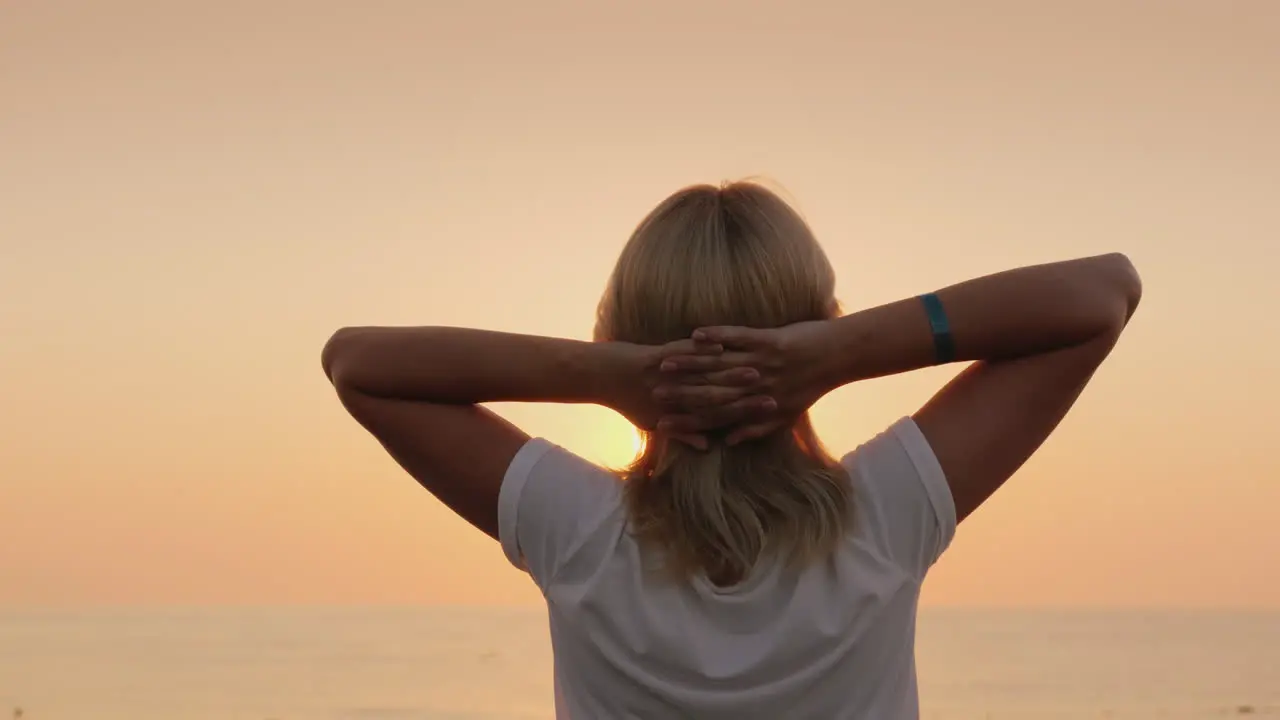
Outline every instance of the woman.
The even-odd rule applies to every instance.
[[[595,343],[452,328],[352,328],[338,331],[323,350],[323,366],[346,408],[423,487],[500,544],[510,562],[530,574],[547,599],[554,652],[558,718],[913,718],[919,716],[913,650],[919,585],[963,521],[1019,468],[1058,424],[1114,344],[1139,302],[1141,281],[1124,255],[1108,255],[1013,270],[840,317],[831,266],[804,221],[781,198],[754,184],[688,187],[667,199],[642,221],[622,252],[599,307]],[[810,425],[806,410],[825,393],[850,382],[957,361],[974,361],[921,408],[838,461],[827,454]],[[507,423],[479,404],[498,401],[594,403],[615,409],[643,428],[644,450],[629,469],[609,472]]]

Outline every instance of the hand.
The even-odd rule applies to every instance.
[[[747,421],[777,409],[773,399],[755,393],[750,389],[760,378],[759,371],[749,367],[733,368],[715,372],[677,372],[670,368],[662,369],[667,358],[713,358],[723,353],[724,347],[718,343],[687,338],[656,347],[617,342],[601,344],[600,350],[605,353],[602,403],[620,413],[635,425],[646,430],[663,430],[673,438],[698,449],[706,449],[709,441],[703,431],[687,432],[656,427],[664,413],[701,414],[704,421],[714,416],[719,422],[704,422],[704,430]],[[680,388],[700,388],[694,395],[695,404],[685,405],[678,401],[660,402],[654,392],[661,386]]]
[[[701,433],[728,425],[733,428],[725,441],[730,445],[765,436],[789,425],[833,387],[826,372],[832,349],[828,339],[829,321],[813,321],[772,329],[724,326],[703,328],[694,332],[692,341],[699,346],[722,346],[722,353],[670,353],[659,363],[659,370],[669,378],[654,389],[654,397],[666,410],[657,427],[675,433]],[[700,378],[702,382],[689,382],[688,377]]]

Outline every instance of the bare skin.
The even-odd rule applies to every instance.
[[[949,316],[959,361],[975,361],[913,415],[939,459],[955,499],[959,519],[965,518],[990,496],[1035,452],[1061,421],[1116,342],[1141,300],[1141,282],[1127,257],[1108,255],[1007,271],[958,284],[937,292]],[[654,389],[654,399],[670,407],[658,427],[674,432],[693,433],[727,424],[736,425],[727,442],[743,442],[780,430],[827,392],[850,382],[913,370],[935,364],[934,340],[921,302],[912,298],[825,322],[803,323],[775,329],[720,327],[699,329],[693,335],[700,344],[724,347],[723,352],[669,356],[660,367],[670,374],[727,372],[746,367],[760,372],[754,383],[700,385],[677,378]],[[756,420],[734,420],[728,404],[758,393],[774,398],[777,409]]]
[[[639,427],[653,429],[662,410],[651,398],[652,390],[664,379],[658,368],[665,356],[721,353],[720,346],[686,339],[660,346],[586,342],[447,327],[364,327],[339,330],[325,345],[321,364],[347,410],[411,476],[464,519],[496,539],[497,535],[497,496],[510,461],[530,436],[480,404],[491,402],[541,402],[598,404],[617,411]],[[769,396],[745,394],[725,403],[721,410],[737,420],[748,421],[777,406]],[[736,386],[759,379],[757,370],[729,369],[707,373],[682,374],[682,382]],[[697,433],[673,433],[692,445],[705,446],[706,439]]]
[[[530,437],[480,404],[492,402],[596,403],[614,409],[641,427],[671,434],[698,448],[706,444],[705,431],[729,429],[728,442],[745,442],[783,429],[821,396],[844,384],[934,365],[933,337],[919,300],[911,298],[832,320],[770,329],[711,327],[661,347],[584,342],[455,328],[348,328],[335,333],[324,349],[321,363],[347,409],[419,483],[474,526],[497,538],[497,496],[511,459]],[[1141,282],[1127,257],[1108,255],[1017,269],[960,283],[937,292],[950,318],[958,360],[973,362],[913,415],[942,465],[962,520],[991,495],[1030,457],[1060,422],[1116,342],[1141,298]]]

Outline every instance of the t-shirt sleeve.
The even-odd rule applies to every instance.
[[[854,501],[860,505],[858,517],[867,524],[865,531],[889,558],[916,579],[920,581],[949,545],[956,531],[957,522],[954,501],[943,470],[927,440],[912,418],[906,417],[844,458],[842,462],[853,478],[858,491]]]
[[[544,593],[562,565],[619,506],[621,499],[620,481],[611,473],[541,438],[533,438],[526,443],[512,459],[501,485],[498,503],[499,537],[504,554],[514,566],[529,573]]]

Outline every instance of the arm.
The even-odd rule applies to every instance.
[[[937,292],[949,317],[958,360],[976,361],[913,415],[945,472],[960,518],[966,517],[1007,480],[1036,450],[1059,423],[1115,343],[1141,298],[1141,282],[1126,257],[1115,254],[1011,270],[954,285]],[[726,352],[718,358],[668,358],[675,369],[713,371],[744,366],[760,368],[759,392],[773,395],[783,416],[800,413],[825,393],[847,383],[935,365],[934,340],[920,299],[911,298],[825,322],[806,323],[778,329],[706,328],[696,336],[725,345]],[[693,406],[700,389],[665,386],[657,390],[659,398]],[[778,428],[778,420],[742,427],[737,437],[750,438]],[[697,416],[664,418],[673,429],[700,430]]]
[[[604,404],[624,412],[636,407],[635,394],[647,395],[638,382],[627,382],[651,361],[646,349],[607,343],[593,343],[454,328],[431,327],[423,328],[346,328],[333,335],[322,352],[322,366],[346,408],[420,484],[471,524],[497,538],[497,496],[510,461],[529,438],[526,434],[478,403],[512,401]]]
[[[331,337],[322,353],[322,368],[338,389],[349,388],[374,396],[447,404],[469,404],[506,401],[523,402],[591,403],[602,400],[609,369],[615,369],[622,354],[607,344],[449,327],[359,327],[341,329]]]
[[[1012,270],[954,285],[937,292],[949,317],[958,360],[976,360],[913,415],[945,472],[955,500],[958,520],[965,518],[1001,486],[1032,455],[1058,425],[1114,345],[1141,300],[1141,281],[1128,258],[1115,254]],[[933,338],[920,300],[910,299],[848,316],[832,323],[831,339],[847,362],[832,364],[831,377],[834,385],[934,365]]]
[[[1087,343],[1100,336],[1117,337],[1138,305],[1142,286],[1135,269],[1124,255],[1112,254],[1010,270],[952,285],[937,292],[949,318],[958,361],[1004,361],[1044,354]],[[911,298],[849,315],[833,321],[830,333],[838,361],[826,367],[832,386],[936,365],[933,338],[920,300]]]

